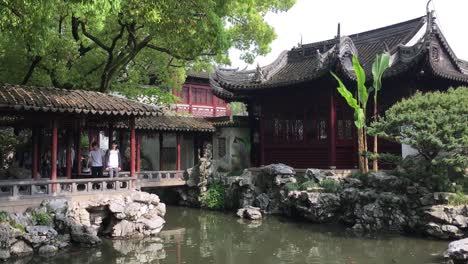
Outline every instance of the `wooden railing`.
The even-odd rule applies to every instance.
[[[135,177],[120,177],[116,178],[102,178],[80,179],[43,180],[17,181],[0,181],[0,198],[13,198],[45,196],[56,195],[70,195],[98,193],[107,192],[124,191],[133,190],[134,182],[138,179]]]

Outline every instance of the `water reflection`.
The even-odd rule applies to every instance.
[[[158,238],[111,241],[107,240],[103,245],[97,248],[80,249],[74,248],[55,257],[47,259],[34,258],[31,263],[154,263],[179,264],[183,263],[198,264],[212,263],[227,264],[261,264],[292,263],[357,264],[384,263],[443,263],[440,255],[446,248],[447,242],[395,236],[362,237],[348,232],[340,227],[313,225],[309,223],[293,223],[289,220],[272,217],[256,222],[242,221],[229,214],[174,207],[169,207],[166,219],[168,224]]]

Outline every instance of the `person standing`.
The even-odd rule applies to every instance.
[[[92,177],[96,177],[100,178],[103,177],[103,151],[101,150],[96,142],[93,142],[91,146],[92,146],[92,149],[89,154],[89,161],[87,161],[91,163],[91,171]]]
[[[107,151],[106,155],[106,159],[105,165],[106,163],[106,168],[109,172],[109,177],[111,178],[115,177],[118,177],[119,172],[121,169],[121,159],[119,151],[119,149],[117,149],[117,144],[116,142],[112,142],[111,148]]]

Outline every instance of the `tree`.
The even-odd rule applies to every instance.
[[[369,129],[369,133],[392,141],[401,144],[406,144],[417,150],[419,154],[425,161],[425,172],[432,173],[438,168],[451,168],[459,172],[463,172],[468,166],[468,88],[464,87],[460,87],[456,89],[451,88],[446,92],[442,92],[438,91],[425,93],[418,92],[413,96],[407,99],[404,99],[391,107],[386,111],[384,117],[375,122],[373,122]]]
[[[381,80],[384,72],[389,68],[390,64],[390,56],[387,52],[382,54],[378,54],[375,61],[372,66],[373,84],[372,88],[374,93],[374,104],[373,115],[374,121],[378,121],[378,114],[377,99],[378,91],[382,88],[382,84]],[[374,135],[373,158],[373,171],[376,172],[378,171],[378,137]]]
[[[233,47],[244,51],[242,58],[250,63],[255,56],[265,54],[270,50],[269,45],[275,37],[273,28],[264,21],[264,17],[268,11],[278,12],[287,10],[294,4],[295,0],[248,0],[244,1],[204,0],[184,1],[162,0],[105,0],[87,1],[73,0],[69,1],[59,0],[38,1],[34,0],[0,0],[0,82],[36,85],[50,85],[66,88],[92,89],[107,93],[110,89],[126,91],[134,90],[142,84],[173,88],[181,85],[185,77],[185,68],[199,69],[205,68],[213,62],[228,63],[228,50]]]

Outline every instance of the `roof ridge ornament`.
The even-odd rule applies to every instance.
[[[253,80],[256,83],[261,83],[265,81],[266,80],[265,75],[262,69],[258,63],[257,64],[256,71],[254,75]]]

